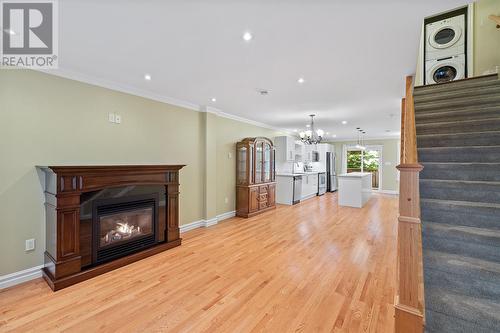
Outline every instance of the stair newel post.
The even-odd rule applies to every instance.
[[[424,288],[423,281],[422,250],[419,192],[419,174],[423,167],[418,163],[416,141],[416,133],[413,94],[413,77],[409,76],[406,80],[406,95],[402,102],[401,164],[396,167],[400,172],[400,183],[398,229],[397,284],[397,289],[395,303],[395,332],[423,333],[425,320]]]

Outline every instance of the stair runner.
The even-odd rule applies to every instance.
[[[500,82],[497,75],[492,75],[438,85],[418,87],[414,88],[415,113],[417,136],[418,158],[424,168],[420,175],[421,216],[422,222],[426,313],[426,332],[475,332],[500,332]]]

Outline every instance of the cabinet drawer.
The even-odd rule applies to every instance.
[[[268,194],[266,193],[263,193],[259,194],[259,200],[260,202],[267,201],[267,198]]]
[[[263,209],[267,208],[267,200],[262,202],[259,202],[259,209]]]
[[[259,189],[259,191],[261,194],[266,193],[268,192],[268,188],[267,185],[263,185],[265,186],[260,186]]]

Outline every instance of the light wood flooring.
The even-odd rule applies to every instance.
[[[224,221],[213,227],[197,229],[183,234],[183,245],[111,272],[54,293],[41,278],[0,292],[0,332],[288,332],[393,332],[393,300],[395,289],[397,202],[396,196],[375,195],[363,209],[337,207],[337,194],[328,193],[294,206],[280,206],[275,210],[249,219],[235,218]]]

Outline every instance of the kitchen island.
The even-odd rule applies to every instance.
[[[361,208],[368,202],[371,197],[372,191],[372,186],[371,182],[372,178],[372,173],[353,172],[351,173],[342,174],[338,176],[338,204],[342,206],[347,206]]]

